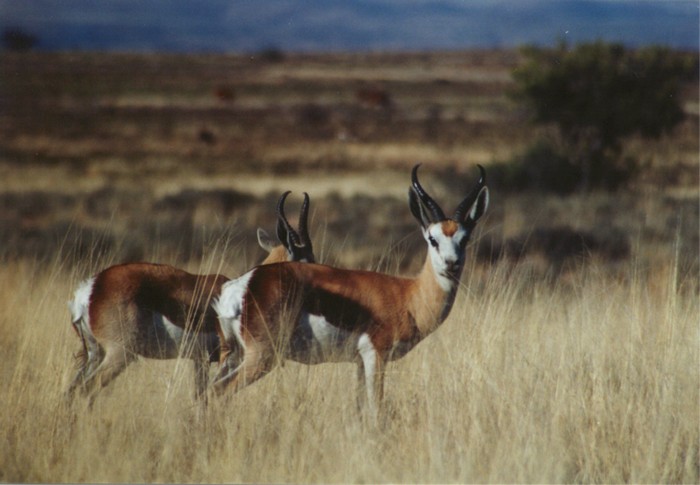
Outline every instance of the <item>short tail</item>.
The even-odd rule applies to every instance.
[[[71,324],[81,340],[82,346],[81,350],[74,355],[77,367],[83,367],[88,357],[87,339],[88,337],[87,333],[91,332],[89,322],[89,309],[90,299],[94,282],[94,278],[90,278],[80,283],[75,291],[73,300],[69,301],[68,305],[71,315]]]

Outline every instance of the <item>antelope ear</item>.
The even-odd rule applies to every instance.
[[[257,234],[258,244],[265,250],[269,253],[280,243],[276,241],[263,229],[258,227]]]
[[[417,193],[413,187],[409,187],[409,206],[412,213],[415,218],[416,218],[423,228],[425,228],[430,225],[431,221],[426,212],[426,209],[420,200]]]
[[[474,224],[486,211],[488,207],[490,198],[489,193],[488,187],[484,186],[480,191],[475,201],[469,211],[466,218]]]

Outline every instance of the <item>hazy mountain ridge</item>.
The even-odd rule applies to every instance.
[[[698,3],[693,1],[560,1],[530,0],[520,2],[443,0],[438,2],[389,0],[371,1],[315,0],[303,2],[288,0],[272,2],[210,0],[204,3],[184,0],[114,0],[98,2],[83,0],[18,2],[14,0],[0,0],[0,27],[16,26],[38,35],[41,49],[54,50],[178,51],[254,51],[269,47],[293,51],[319,50],[328,51],[351,50],[428,50],[479,47],[509,47],[525,43],[550,44],[561,38],[575,42],[598,39],[617,41],[630,45],[661,44],[683,48],[698,48]]]

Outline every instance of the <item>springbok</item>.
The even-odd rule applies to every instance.
[[[216,332],[216,316],[211,306],[211,300],[219,295],[223,284],[230,279],[220,274],[196,275],[168,265],[147,263],[130,263],[112,266],[80,284],[69,304],[73,327],[82,341],[82,349],[77,355],[79,368],[66,393],[70,398],[79,387],[93,399],[96,392],[116,377],[138,356],[160,359],[188,357],[194,361],[195,375],[195,393],[197,397],[204,396],[208,382],[209,363],[218,360],[219,341]],[[277,236],[279,241],[276,245],[263,229],[258,229],[258,243],[269,252],[262,264],[284,261],[315,262],[307,225],[309,202],[308,194],[304,193],[304,201],[300,210],[298,232],[291,227],[284,213],[284,203],[289,191],[280,197],[277,207]]]
[[[451,219],[446,218],[442,210],[418,182],[416,165],[412,172],[412,186],[409,190],[409,203],[412,214],[420,223],[428,250],[423,268],[416,278],[404,278],[368,271],[348,270],[313,264],[282,263],[258,267],[223,285],[220,297],[212,303],[219,319],[218,330],[221,342],[220,367],[212,382],[212,388],[218,395],[228,388],[237,391],[268,373],[275,364],[285,358],[308,364],[328,362],[358,362],[358,405],[368,404],[371,416],[376,420],[383,393],[384,369],[388,362],[404,355],[438,327],[447,317],[454,302],[465,258],[465,247],[478,220],[488,208],[489,196],[483,167],[479,166],[480,178],[471,191],[459,205]],[[242,361],[231,353],[239,345],[243,352]]]

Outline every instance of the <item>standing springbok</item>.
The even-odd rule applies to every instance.
[[[446,218],[438,204],[427,194],[418,181],[416,164],[412,172],[412,186],[409,190],[409,207],[420,224],[429,250],[421,273],[415,278],[396,277],[375,272],[338,269],[323,265],[284,263],[258,267],[223,285],[221,295],[213,304],[219,318],[219,334],[222,347],[220,368],[211,385],[218,394],[228,387],[236,391],[258,379],[271,370],[275,363],[285,358],[308,364],[346,361],[358,363],[358,402],[361,406],[366,402],[375,421],[383,393],[383,374],[387,362],[403,356],[440,325],[447,317],[454,302],[465,257],[465,247],[478,220],[487,209],[489,198],[484,169],[480,165],[480,178],[472,190],[459,205],[451,219]],[[242,361],[232,357],[231,351],[239,345],[243,351]]]
[[[145,263],[131,263],[112,266],[80,284],[69,306],[73,327],[82,341],[83,348],[78,355],[79,368],[67,391],[69,398],[79,386],[93,398],[96,392],[116,377],[138,356],[160,359],[170,359],[183,356],[194,360],[196,397],[204,396],[208,382],[209,362],[218,360],[219,343],[216,333],[216,316],[211,306],[211,300],[219,295],[223,284],[230,279],[220,274],[195,275],[168,265]],[[309,202],[308,194],[304,193],[304,201],[300,210],[298,233],[291,226],[285,216],[283,206],[289,191],[280,197],[277,207],[277,236],[280,242],[273,247],[270,238],[264,230],[258,228],[258,243],[269,252],[262,264],[284,261],[315,262],[307,225]]]

